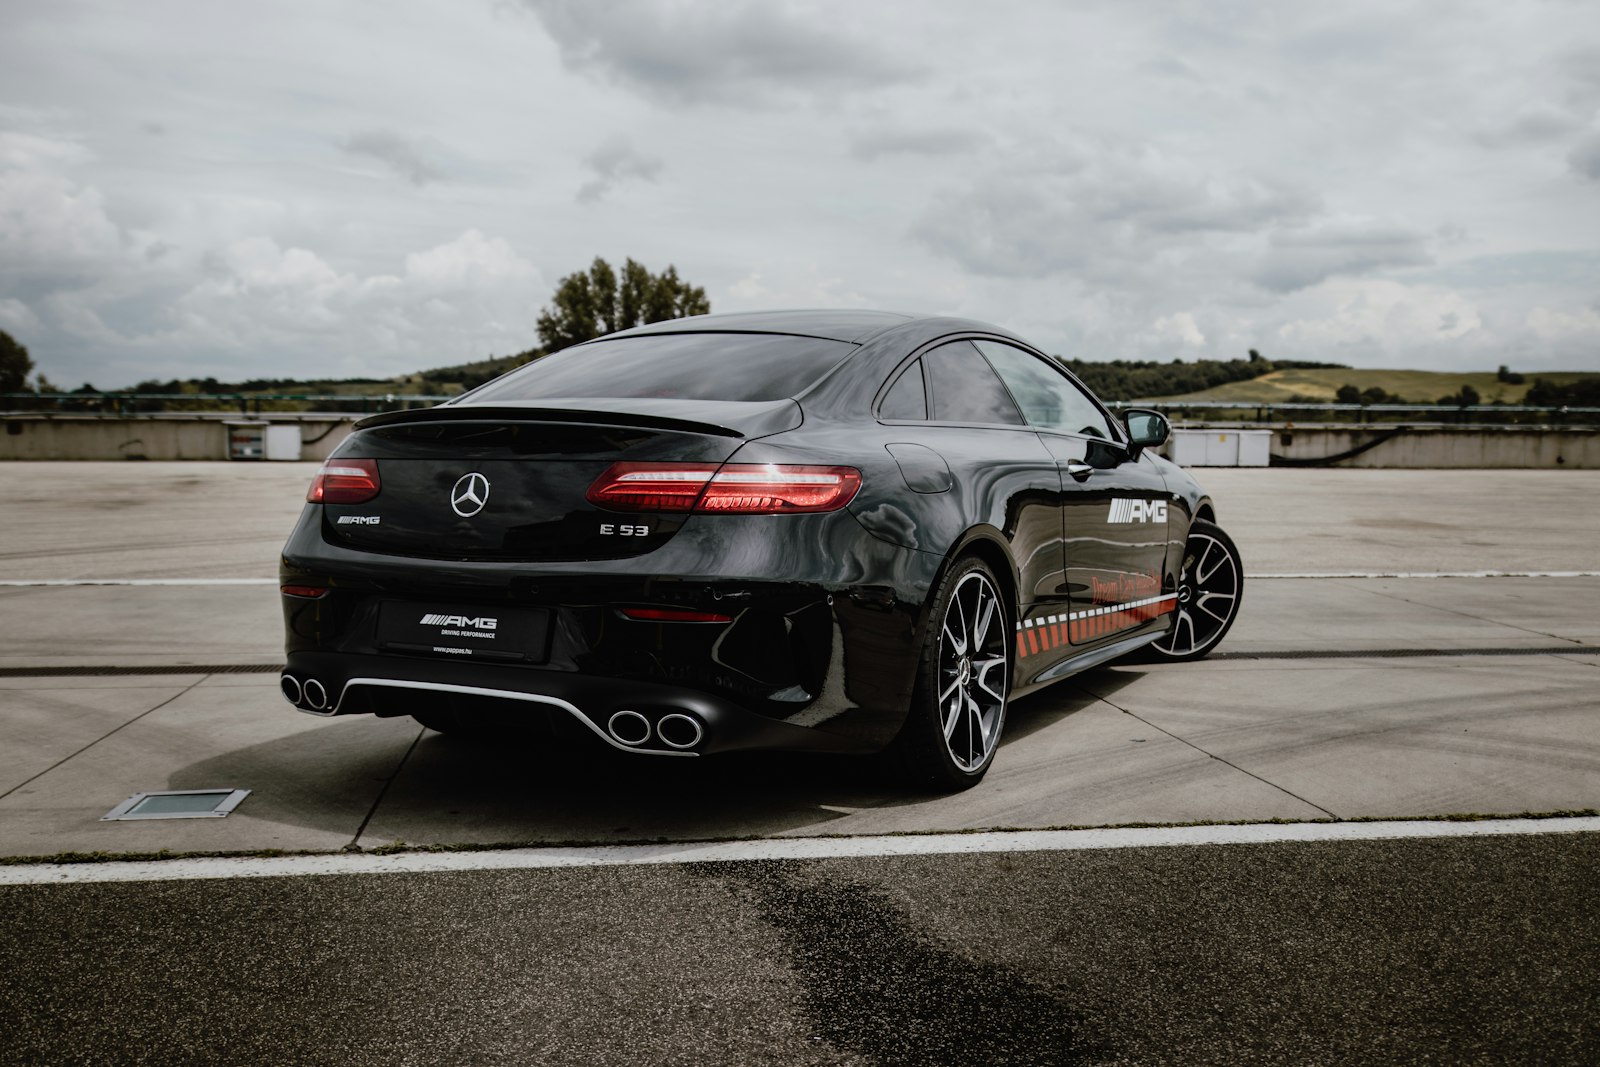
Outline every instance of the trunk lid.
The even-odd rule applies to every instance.
[[[447,405],[418,411],[389,413],[364,420],[331,458],[376,459],[382,488],[376,497],[363,503],[323,505],[323,535],[327,542],[365,551],[450,560],[561,561],[620,558],[648,553],[666,542],[684,525],[686,513],[613,512],[590,504],[585,495],[602,473],[616,462],[722,463],[748,439],[800,425],[800,407],[792,400],[753,403],[650,399],[625,402],[626,409],[599,410],[580,401],[544,401],[536,405]]]

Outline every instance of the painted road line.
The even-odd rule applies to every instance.
[[[111,579],[58,579],[0,580],[0,587],[66,587],[89,586],[250,586],[278,584],[278,579],[270,578],[192,578],[128,579],[115,578]]]
[[[1470,579],[1495,578],[1600,578],[1600,571],[1520,571],[1486,570],[1485,571],[1421,572],[1378,571],[1362,572],[1247,573],[1246,578],[1250,580],[1383,579]],[[279,581],[274,578],[163,578],[157,579],[101,578],[97,579],[22,579],[0,580],[0,587],[147,586],[241,586],[274,585]]]
[[[1315,572],[1293,573],[1246,573],[1246,580],[1352,579],[1470,579],[1493,578],[1585,578],[1600,577],[1600,571],[1519,571],[1487,570],[1483,571],[1438,572]]]
[[[340,853],[316,856],[209,858],[0,866],[0,885],[37,885],[305,876],[454,872],[778,860],[943,855],[1306,842],[1331,842],[1600,832],[1600,816],[1537,819],[1438,820],[1230,825],[818,838],[789,838],[726,842],[574,847],[546,847],[462,852]]]

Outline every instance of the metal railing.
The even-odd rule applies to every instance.
[[[1439,425],[1510,425],[1555,424],[1570,427],[1600,424],[1600,406],[1546,406],[1495,404],[1456,405],[1432,404],[1371,404],[1291,402],[1199,401],[1153,399],[1108,402],[1113,409],[1150,408],[1166,414],[1209,413],[1211,417],[1234,416],[1230,421],[1253,422],[1263,424],[1281,422],[1285,413],[1302,413],[1311,417],[1309,421],[1332,421],[1340,418],[1360,424],[1409,421],[1416,416],[1427,416],[1429,422]]]
[[[439,394],[237,393],[141,393],[137,392],[53,393],[10,392],[0,394],[0,408],[13,413],[53,412],[110,417],[170,413],[221,412],[252,416],[301,412],[370,413],[436,404],[452,398]],[[1159,400],[1109,401],[1112,409],[1151,408],[1170,414],[1201,413],[1207,417],[1265,424],[1283,421],[1286,414],[1299,413],[1316,422],[1343,418],[1357,423],[1390,422],[1427,415],[1439,425],[1497,425],[1556,424],[1570,427],[1600,424],[1600,407],[1481,404],[1461,406],[1434,404],[1377,404]],[[308,408],[303,405],[333,405]]]
[[[430,406],[452,398],[448,395],[418,394],[257,393],[140,393],[136,392],[54,393],[11,392],[0,395],[5,410],[20,412],[53,412],[113,416],[210,411],[236,412],[246,416],[312,410],[332,410],[350,413],[368,413],[409,408],[415,405]],[[334,404],[336,408],[305,408],[306,404]]]

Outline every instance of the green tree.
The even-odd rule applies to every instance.
[[[620,275],[602,258],[597,257],[588,269],[562,278],[551,298],[551,304],[537,318],[537,328],[544,347],[549,353],[610,333],[646,323],[709,313],[710,305],[703,288],[691,286],[680,278],[671,264],[658,276],[630,258],[626,260]]]
[[[1361,390],[1353,384],[1345,384],[1336,391],[1336,399],[1337,403],[1354,404],[1361,404]]]
[[[0,329],[0,393],[21,391],[25,388],[27,380],[34,367],[26,348],[8,333]]]

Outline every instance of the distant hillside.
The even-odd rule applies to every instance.
[[[1520,403],[1533,383],[1540,379],[1555,385],[1566,385],[1588,379],[1600,379],[1600,372],[1522,371],[1523,384],[1501,382],[1495,372],[1437,372],[1410,370],[1321,368],[1279,370],[1248,380],[1231,382],[1191,393],[1144,397],[1148,399],[1204,401],[1234,401],[1251,404],[1302,402],[1334,402],[1341,386],[1352,385],[1362,392],[1376,387],[1392,397],[1405,398],[1397,402],[1433,403],[1441,397],[1458,393],[1465,385],[1477,390],[1482,403]]]

